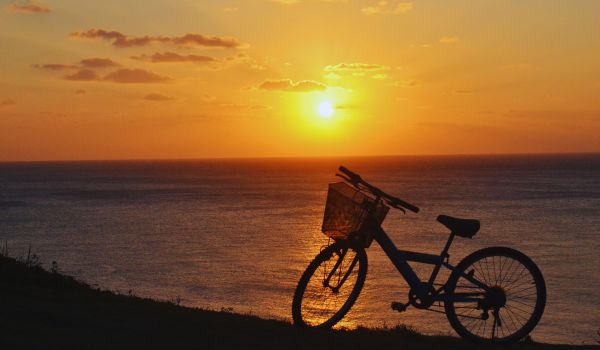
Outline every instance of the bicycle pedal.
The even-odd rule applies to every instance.
[[[406,311],[407,307],[407,305],[399,302],[392,302],[391,305],[392,310],[399,312],[403,312]]]

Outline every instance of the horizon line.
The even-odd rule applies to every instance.
[[[282,160],[305,159],[323,159],[346,158],[376,158],[425,157],[468,157],[495,156],[499,157],[506,156],[544,156],[577,155],[600,155],[600,151],[586,151],[582,152],[526,152],[498,153],[450,153],[428,154],[393,154],[383,155],[379,154],[373,155],[333,155],[311,156],[235,156],[213,157],[198,157],[176,158],[124,158],[108,159],[104,158],[92,159],[75,159],[25,160],[0,160],[0,164],[15,163],[67,163],[100,162],[141,162],[164,161],[199,161],[222,160]]]

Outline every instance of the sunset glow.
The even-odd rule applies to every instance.
[[[0,10],[1,45],[0,66],[0,160],[176,158],[479,153],[600,152],[600,101],[597,97],[600,49],[596,32],[599,1],[530,3],[501,1],[483,4],[466,2],[342,1],[209,0],[200,2],[132,1],[83,3],[79,1],[19,0],[5,3]],[[359,135],[370,135],[368,145],[355,142]]]

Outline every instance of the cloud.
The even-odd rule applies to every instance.
[[[419,83],[417,81],[410,79],[406,80],[403,80],[395,81],[392,86],[405,88],[408,87],[414,87],[419,86]]]
[[[109,73],[102,77],[95,71],[87,68],[83,68],[73,74],[65,76],[64,79],[72,81],[102,81],[118,83],[156,83],[169,81],[172,78],[159,75],[149,71],[141,69],[119,69]]]
[[[175,100],[175,98],[171,97],[158,93],[150,93],[143,97],[144,100],[153,101],[158,101],[156,102],[164,101],[168,101]]]
[[[141,69],[119,69],[106,75],[102,80],[107,81],[118,83],[156,83],[165,82],[171,80],[171,78],[159,75],[152,72]]]
[[[339,63],[335,65],[329,65],[324,68],[325,72],[331,72],[339,74],[342,73],[354,73],[375,72],[382,71],[391,69],[389,67],[377,64],[359,63]]]
[[[373,74],[372,78],[376,80],[384,80],[389,79],[389,75],[384,73]]]
[[[16,103],[13,99],[9,98],[6,98],[0,102],[0,106],[6,106],[15,105]]]
[[[307,0],[269,0],[270,2],[277,3],[285,5],[289,5],[296,4],[303,2],[307,2]],[[312,0],[315,2],[319,2],[336,3],[334,2],[342,3],[346,3],[349,1],[347,0]]]
[[[88,68],[99,68],[116,67],[120,65],[116,62],[108,58],[89,58],[87,59],[82,59],[80,62],[81,65]]]
[[[90,58],[88,59],[84,59],[79,62],[81,66],[69,64],[33,64],[32,67],[38,69],[50,70],[54,71],[74,69],[80,69],[80,72],[88,68],[98,68],[115,67],[120,65],[108,58]],[[89,72],[83,74],[86,74],[89,76]]]
[[[459,42],[459,40],[460,40],[458,36],[444,36],[439,39],[439,42],[442,44],[451,45]]]
[[[143,54],[138,56],[131,56],[132,59],[146,61],[155,63],[162,62],[188,62],[205,63],[209,63],[218,62],[218,60],[212,57],[208,56],[189,54],[191,55],[183,55],[176,53],[172,52],[168,52],[158,53],[158,52],[151,55],[147,55]]]
[[[262,110],[269,109],[269,107],[264,105],[254,104],[246,104],[228,103],[224,103],[219,105],[221,107],[234,110]]]
[[[339,63],[335,65],[329,65],[324,68],[326,78],[334,80],[340,79],[343,75],[364,76],[370,75],[373,79],[380,80],[384,80],[389,78],[389,75],[385,72],[390,70],[390,67],[378,64],[362,63]]]
[[[289,79],[280,79],[278,80],[269,80],[265,81],[258,85],[259,89],[270,91],[277,91],[300,92],[323,91],[328,87],[320,82],[305,80],[294,82]]]
[[[278,3],[286,5],[295,4],[301,2],[300,0],[270,0],[271,2]]]
[[[242,46],[236,39],[223,37],[213,36],[208,36],[200,34],[187,34],[181,37],[174,37],[169,39],[176,45],[189,46],[215,47],[232,48],[236,48]]]
[[[80,69],[80,70],[73,74],[63,77],[67,80],[74,81],[95,81],[100,79],[100,76],[94,71],[90,69]]]
[[[33,0],[23,1],[21,5],[16,3],[8,6],[8,10],[15,13],[34,14],[42,14],[51,12],[50,8],[38,5]]]
[[[155,43],[163,43],[181,46],[215,47],[224,48],[238,48],[242,46],[240,42],[234,38],[190,33],[178,37],[162,36],[129,36],[117,31],[108,31],[101,29],[91,29],[81,32],[73,32],[70,36],[75,38],[100,39],[111,41],[113,46],[118,48],[122,48],[140,46],[144,46]]]
[[[75,65],[63,64],[34,64],[31,66],[37,69],[43,69],[56,71],[59,70],[75,69],[79,68]]]
[[[352,104],[337,104],[336,106],[335,104],[335,109],[338,110],[352,110],[357,109],[357,106]]]
[[[413,2],[399,2],[394,5],[389,1],[378,1],[375,5],[367,7],[361,9],[361,12],[366,15],[390,14],[395,15],[399,15],[407,13],[413,10],[414,6]]]

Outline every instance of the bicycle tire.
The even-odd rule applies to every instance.
[[[514,249],[505,247],[491,247],[476,251],[463,259],[450,276],[446,285],[446,294],[451,295],[455,292],[461,275],[460,271],[467,274],[471,273],[480,280],[497,291],[502,290],[505,299],[495,297],[500,304],[503,299],[504,305],[496,304],[495,309],[492,313],[491,337],[487,338],[487,318],[478,318],[476,313],[483,312],[481,308],[475,308],[475,314],[457,314],[457,308],[461,308],[460,313],[466,307],[458,306],[451,300],[444,302],[446,315],[453,329],[462,337],[468,340],[480,343],[504,345],[516,342],[528,335],[535,327],[541,318],[545,307],[546,299],[546,287],[542,273],[534,262],[524,254]],[[494,304],[489,290],[484,297],[484,305]],[[462,286],[458,288],[477,288],[473,286]],[[512,323],[515,331],[509,331]],[[479,321],[479,328],[474,332],[476,326]],[[464,278],[460,281],[463,281],[473,284]],[[480,332],[483,325],[483,333]],[[505,332],[506,327],[509,333]],[[494,337],[494,328],[496,333]]]
[[[366,253],[364,248],[360,247],[351,247],[342,242],[337,242],[323,249],[313,260],[308,266],[300,279],[294,294],[292,306],[292,315],[294,325],[302,328],[325,329],[331,328],[343,318],[355,303],[364,285],[368,267],[368,262]],[[345,250],[354,252],[357,261],[349,273],[353,273],[357,267],[356,278],[347,298],[341,306],[330,316],[321,321],[314,322],[308,318],[306,314],[303,314],[303,303],[307,298],[307,287],[314,278],[321,278],[315,274],[320,267],[330,259],[337,252]],[[327,294],[326,286],[322,285],[322,287]]]

